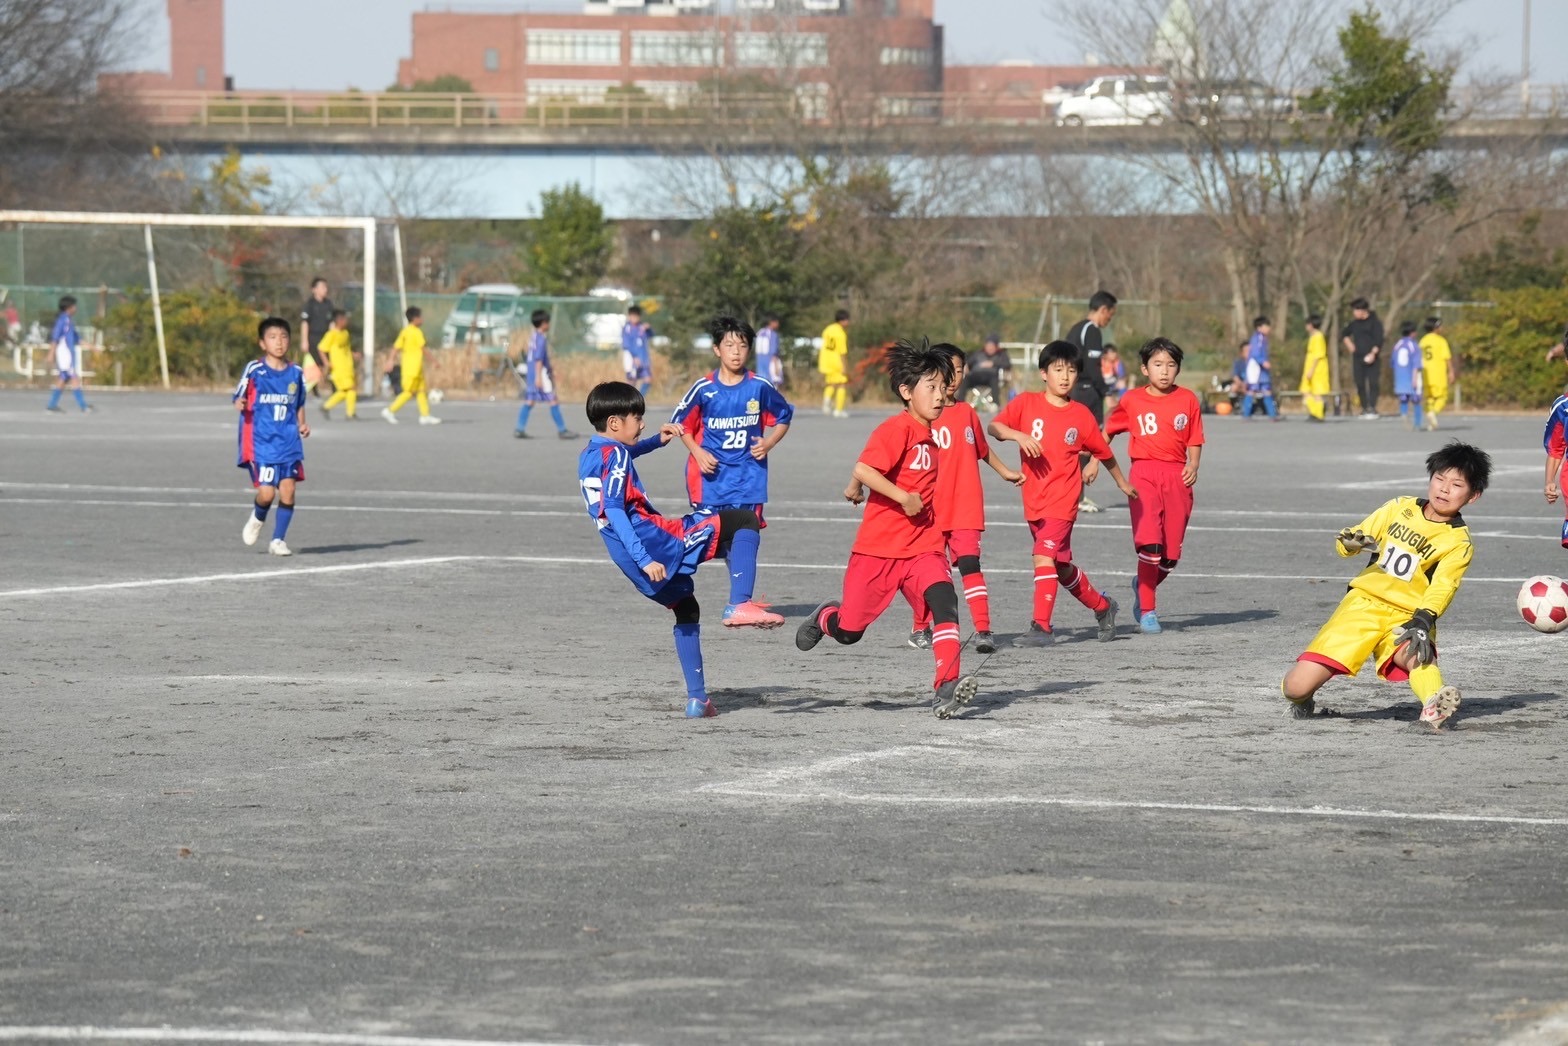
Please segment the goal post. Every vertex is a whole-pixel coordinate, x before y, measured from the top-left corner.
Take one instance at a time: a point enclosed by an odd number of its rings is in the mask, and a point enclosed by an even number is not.
[[[377,219],[368,217],[309,217],[266,215],[221,215],[109,212],[67,212],[20,210],[0,210],[0,222],[21,225],[108,225],[143,226],[163,388],[170,386],[152,231],[156,227],[197,228],[269,228],[361,230],[364,244],[363,285],[365,289],[362,317],[363,338],[364,392],[369,395],[375,392],[376,312],[376,257]]]

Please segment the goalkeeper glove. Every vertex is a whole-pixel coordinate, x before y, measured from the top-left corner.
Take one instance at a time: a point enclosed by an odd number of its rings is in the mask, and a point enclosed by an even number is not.
[[[1435,629],[1435,617],[1429,610],[1417,610],[1411,619],[1395,633],[1396,643],[1402,646],[1408,645],[1415,667],[1431,665],[1435,660],[1435,648],[1432,636]]]
[[[1338,533],[1337,538],[1339,542],[1349,553],[1354,554],[1377,546],[1377,540],[1366,534],[1358,528],[1345,528]]]

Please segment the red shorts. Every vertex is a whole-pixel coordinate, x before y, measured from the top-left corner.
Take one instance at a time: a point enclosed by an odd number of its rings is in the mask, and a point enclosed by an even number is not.
[[[1071,538],[1075,520],[1045,519],[1027,521],[1034,542],[1033,555],[1040,556],[1062,562],[1072,562]]]
[[[1134,543],[1138,547],[1154,545],[1163,546],[1163,558],[1173,561],[1180,560],[1185,533],[1192,514],[1194,501],[1193,490],[1184,483],[1182,477],[1184,466],[1176,463],[1152,460],[1139,460],[1132,463],[1129,479],[1140,496],[1129,501]]]
[[[979,558],[981,554],[981,538],[983,531],[970,529],[951,530],[944,533],[945,545],[954,563],[959,557],[968,556]]]
[[[851,552],[844,580],[843,594],[838,616],[838,627],[849,632],[863,632],[889,607],[895,594],[901,591],[919,619],[924,620],[928,612],[924,593],[934,584],[951,583],[950,566],[940,552],[927,552],[908,558],[892,559]]]

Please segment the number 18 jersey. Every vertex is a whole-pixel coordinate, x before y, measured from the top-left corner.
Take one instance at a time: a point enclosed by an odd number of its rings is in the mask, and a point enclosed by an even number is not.
[[[885,421],[872,433],[858,459],[880,473],[902,490],[920,494],[924,508],[914,517],[907,515],[902,505],[873,491],[869,495],[851,552],[888,559],[907,559],[918,555],[942,551],[944,538],[937,526],[933,503],[937,482],[937,448],[930,429],[920,424],[905,411]]]
[[[1106,420],[1105,435],[1110,437],[1122,432],[1130,433],[1129,456],[1132,461],[1151,460],[1186,464],[1188,447],[1203,445],[1205,441],[1200,402],[1190,389],[1175,385],[1166,395],[1155,395],[1147,385],[1127,391]]]

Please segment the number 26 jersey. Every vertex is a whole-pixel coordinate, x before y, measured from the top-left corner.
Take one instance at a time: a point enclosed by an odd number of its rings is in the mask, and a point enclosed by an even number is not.
[[[1470,533],[1461,515],[1445,522],[1433,522],[1424,515],[1425,499],[1404,496],[1386,503],[1357,525],[1360,530],[1379,541],[1377,550],[1369,554],[1368,563],[1351,582],[1349,587],[1409,612],[1424,608],[1440,616],[1452,601],[1474,554]],[[1336,542],[1336,547],[1342,556],[1354,556]]]
[[[891,559],[904,559],[928,553],[941,553],[945,539],[937,526],[933,504],[937,483],[937,448],[930,429],[920,424],[906,410],[878,425],[857,459],[880,473],[902,490],[919,494],[924,508],[914,517],[907,515],[902,505],[873,491],[868,494],[863,517],[852,548],[853,553]]]

